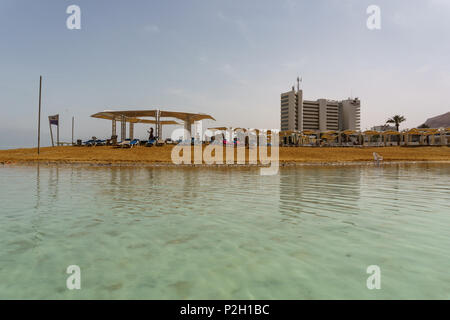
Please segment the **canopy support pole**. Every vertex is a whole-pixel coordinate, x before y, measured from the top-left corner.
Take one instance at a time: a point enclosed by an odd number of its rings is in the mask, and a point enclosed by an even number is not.
[[[156,110],[155,115],[155,137],[156,135],[157,139],[160,139],[160,128],[161,130],[160,123],[160,110]]]
[[[126,139],[126,123],[125,116],[122,115],[121,118],[121,141],[125,141]]]
[[[188,116],[184,122],[184,128],[188,135],[185,139],[186,140],[190,141],[191,139],[192,134],[191,133],[191,128],[192,124],[189,117]]]
[[[129,125],[129,139],[132,140],[134,139],[134,123],[130,122]]]
[[[116,121],[114,118],[112,121],[112,136],[116,136],[117,134],[116,125]]]
[[[161,115],[160,110],[157,111],[158,115],[158,120],[156,125],[158,129],[158,139],[161,140],[162,140],[162,132]]]

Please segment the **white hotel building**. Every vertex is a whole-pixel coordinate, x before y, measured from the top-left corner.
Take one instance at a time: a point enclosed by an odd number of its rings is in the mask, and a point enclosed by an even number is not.
[[[289,130],[296,131],[311,130],[320,131],[339,130],[337,131],[348,130],[360,130],[360,101],[358,98],[339,101],[320,99],[313,101],[307,100],[303,100],[303,91],[298,89],[295,91],[294,86],[291,91],[281,94],[281,131]]]

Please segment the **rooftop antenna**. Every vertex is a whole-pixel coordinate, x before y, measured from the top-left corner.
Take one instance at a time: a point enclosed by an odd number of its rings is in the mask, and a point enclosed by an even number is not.
[[[300,82],[302,82],[302,78],[298,77],[297,78],[297,91],[301,90],[300,89]]]

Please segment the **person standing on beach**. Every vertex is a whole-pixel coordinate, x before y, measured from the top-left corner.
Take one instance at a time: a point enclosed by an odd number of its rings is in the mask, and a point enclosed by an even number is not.
[[[154,140],[153,128],[151,126],[149,133],[149,141]]]

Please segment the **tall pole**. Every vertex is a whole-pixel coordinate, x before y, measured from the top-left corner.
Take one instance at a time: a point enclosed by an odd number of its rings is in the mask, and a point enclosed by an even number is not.
[[[38,121],[38,156],[40,153],[40,135],[41,111],[41,99],[42,81],[42,76],[40,76],[39,94],[39,104]]]
[[[72,146],[74,143],[74,117],[72,117]]]
[[[58,114],[58,118],[57,133],[57,146],[59,147],[60,142],[59,141],[59,131],[60,123],[59,116]]]

